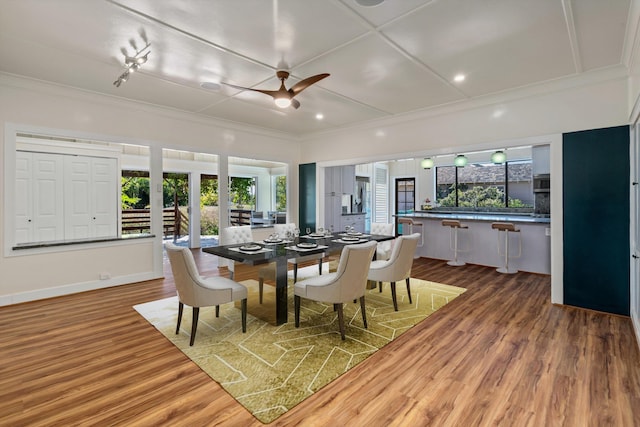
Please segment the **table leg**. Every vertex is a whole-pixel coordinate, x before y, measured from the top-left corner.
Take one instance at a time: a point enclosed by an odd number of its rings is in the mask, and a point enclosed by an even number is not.
[[[278,259],[276,262],[276,324],[280,325],[288,322],[288,312],[287,289],[288,285],[287,270],[287,259]]]

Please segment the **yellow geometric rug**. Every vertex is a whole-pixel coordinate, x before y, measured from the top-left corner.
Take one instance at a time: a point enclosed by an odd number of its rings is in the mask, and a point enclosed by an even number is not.
[[[191,308],[185,307],[180,335],[175,334],[178,303],[177,296],[134,306],[139,313],[258,419],[264,423],[269,423],[362,361],[409,329],[464,292],[462,288],[411,278],[411,289],[413,304],[409,305],[404,282],[397,284],[399,312],[394,311],[388,282],[384,284],[382,294],[376,289],[368,290],[365,297],[367,314],[368,329],[363,328],[360,304],[349,303],[344,305],[346,340],[341,340],[333,306],[302,299],[300,328],[295,328],[293,309],[293,288],[289,287],[289,322],[283,325],[275,326],[249,314],[247,318],[247,332],[242,334],[240,310],[230,303],[220,307],[220,318],[215,318],[215,307],[201,309],[195,344],[190,348]],[[249,280],[242,283],[249,288],[249,301],[257,301],[257,281]],[[265,298],[263,306],[273,304],[268,294],[273,294],[273,289],[265,285]]]

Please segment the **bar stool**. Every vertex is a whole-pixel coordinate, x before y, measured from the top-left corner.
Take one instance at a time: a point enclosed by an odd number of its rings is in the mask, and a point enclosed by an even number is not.
[[[458,260],[458,254],[459,250],[458,243],[458,229],[468,229],[468,226],[464,224],[461,224],[459,220],[446,220],[446,219],[442,221],[442,226],[450,227],[450,249],[454,251],[454,259],[447,262],[448,265],[453,266],[461,266],[465,265],[465,261]]]
[[[494,229],[498,230],[498,255],[503,256],[500,250],[500,236],[501,232],[504,232],[504,266],[496,269],[500,273],[510,274],[517,273],[519,270],[509,267],[509,233],[518,233],[518,251],[517,255],[513,255],[512,258],[516,258],[521,256],[522,248],[522,244],[520,230],[516,228],[513,223],[505,222],[495,222],[490,226]]]
[[[423,223],[415,222],[412,218],[402,217],[397,219],[398,224],[403,224],[403,233],[401,234],[408,235],[415,233],[413,232],[417,232],[421,235],[420,241],[416,247],[423,247],[424,243],[424,235],[423,231],[424,227]],[[416,254],[414,256],[414,260],[420,257],[416,250]],[[419,231],[414,231],[414,227],[419,227],[420,229]],[[405,227],[405,225],[408,229],[408,233]]]

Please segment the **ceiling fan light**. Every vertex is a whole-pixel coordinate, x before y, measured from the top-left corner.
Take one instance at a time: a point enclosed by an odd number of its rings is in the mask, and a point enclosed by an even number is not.
[[[499,150],[495,152],[494,152],[491,157],[491,161],[495,164],[503,164],[506,160],[506,155],[503,151]]]
[[[457,155],[454,160],[454,165],[457,167],[463,167],[467,164],[468,160],[465,155]]]
[[[275,98],[274,101],[277,107],[278,106],[280,108],[286,108],[290,106],[291,104],[291,100],[290,98],[286,98],[283,97],[279,98]]]
[[[424,158],[420,163],[422,168],[425,169],[430,169],[434,166],[434,162],[432,158]]]

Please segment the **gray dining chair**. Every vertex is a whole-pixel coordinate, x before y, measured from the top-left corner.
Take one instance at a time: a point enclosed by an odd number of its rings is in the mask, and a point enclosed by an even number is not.
[[[368,280],[370,280],[378,282],[380,291],[382,290],[382,282],[390,282],[393,303],[395,311],[398,311],[396,291],[396,281],[405,280],[408,294],[409,302],[412,303],[410,288],[410,277],[414,256],[420,237],[420,233],[414,233],[410,235],[403,235],[398,237],[393,247],[392,252],[388,260],[377,260],[372,262],[368,274]]]
[[[194,343],[196,334],[200,307],[216,306],[216,317],[219,317],[219,305],[239,300],[242,300],[242,332],[246,333],[247,303],[247,288],[233,280],[223,277],[202,277],[199,273],[192,254],[189,248],[177,246],[171,243],[166,243],[165,248],[169,258],[179,302],[176,334],[179,333],[184,304],[192,307],[192,324],[190,342],[191,347]]]
[[[300,327],[300,320],[301,298],[332,304],[337,312],[340,331],[342,340],[345,340],[345,330],[343,308],[343,304],[359,299],[361,308],[364,327],[367,328],[365,305],[365,295],[368,272],[377,244],[374,240],[365,243],[345,246],[342,250],[338,267],[336,272],[310,278],[295,283],[294,292],[295,327]]]

